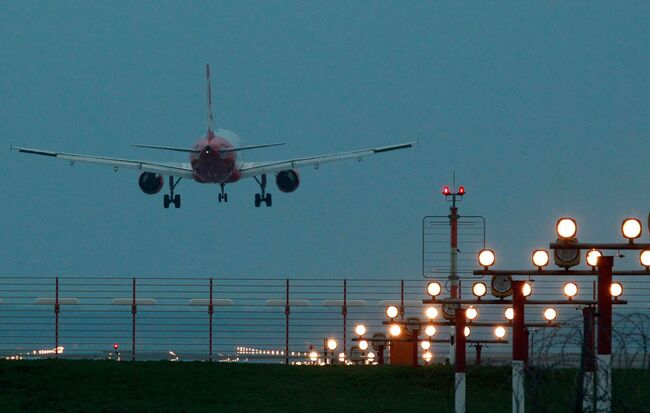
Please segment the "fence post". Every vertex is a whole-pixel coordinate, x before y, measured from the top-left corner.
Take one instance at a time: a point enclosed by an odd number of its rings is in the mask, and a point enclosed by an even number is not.
[[[210,290],[209,293],[209,304],[208,308],[209,320],[209,362],[212,362],[213,348],[213,290],[213,278],[210,278],[209,283]]]
[[[285,365],[289,365],[289,318],[290,314],[289,295],[289,279],[286,279],[286,290],[285,313]]]
[[[59,315],[60,311],[59,296],[59,277],[57,276],[55,280],[55,303],[54,307],[55,317],[55,358],[58,358],[59,338]]]
[[[345,278],[343,281],[343,304],[342,308],[343,324],[343,347],[342,345],[343,354],[347,355],[347,281]]]
[[[135,361],[136,353],[136,315],[137,311],[136,298],[136,279],[137,278],[133,277],[132,284],[132,361]]]

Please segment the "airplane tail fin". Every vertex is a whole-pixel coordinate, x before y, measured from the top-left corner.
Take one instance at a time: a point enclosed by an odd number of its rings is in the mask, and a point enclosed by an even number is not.
[[[212,106],[211,89],[210,68],[209,64],[206,64],[207,91],[207,102],[208,114],[207,112],[208,120],[208,129],[207,133],[208,137],[208,140],[210,140],[214,137],[213,116]]]

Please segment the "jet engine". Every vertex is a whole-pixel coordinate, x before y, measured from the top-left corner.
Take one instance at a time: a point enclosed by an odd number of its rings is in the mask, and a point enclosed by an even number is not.
[[[163,176],[154,173],[148,172],[144,172],[140,175],[138,183],[141,190],[145,193],[151,195],[158,193],[162,189],[163,185]]]
[[[276,176],[276,183],[279,190],[286,193],[290,193],[294,191],[298,188],[300,181],[298,173],[296,170],[291,169],[280,171]]]

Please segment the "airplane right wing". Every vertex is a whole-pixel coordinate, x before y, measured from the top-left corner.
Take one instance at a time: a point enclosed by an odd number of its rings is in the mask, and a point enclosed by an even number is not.
[[[258,162],[243,162],[240,168],[241,178],[253,177],[264,174],[279,172],[283,170],[292,169],[308,166],[317,166],[321,164],[350,159],[360,159],[364,157],[380,153],[409,148],[415,145],[416,142],[409,142],[400,144],[360,150],[344,152],[326,155],[300,158],[281,161],[260,163]]]

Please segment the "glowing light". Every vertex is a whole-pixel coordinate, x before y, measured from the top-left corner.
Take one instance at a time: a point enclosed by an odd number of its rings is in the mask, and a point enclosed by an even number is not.
[[[366,357],[368,357],[366,358],[372,361],[376,357],[374,353],[371,351],[369,352],[368,353]]]
[[[441,286],[439,283],[434,281],[435,282],[430,282],[427,286],[427,292],[430,296],[434,297],[438,296],[441,292]]]
[[[642,266],[646,267],[647,269],[650,268],[650,250],[645,250],[641,252],[640,255],[639,259]]]
[[[485,295],[487,291],[487,288],[484,282],[475,282],[472,287],[472,292],[475,296],[479,298]]]
[[[555,309],[549,307],[545,309],[543,315],[545,319],[549,321],[549,322],[554,320],[557,316],[557,313]]]
[[[599,250],[593,249],[589,251],[588,251],[586,255],[586,260],[588,264],[592,267],[596,267],[598,264],[598,258],[602,256],[602,254]]]
[[[530,296],[532,293],[532,286],[530,283],[526,282],[522,285],[522,294],[526,297]]]
[[[427,307],[425,311],[425,313],[426,317],[430,319],[434,319],[438,316],[438,312],[437,308],[433,307]]]
[[[622,224],[621,229],[623,236],[631,241],[635,239],[640,237],[642,230],[642,225],[640,220],[633,218],[626,218]]]
[[[431,348],[431,344],[430,342],[425,340],[426,341],[421,341],[421,348],[424,350],[429,350],[430,346]]]
[[[366,332],[367,331],[365,325],[361,324],[359,324],[355,326],[355,333],[359,336],[363,336]]]
[[[359,344],[359,348],[364,351],[368,349],[368,342],[365,340],[360,340],[358,344]]]
[[[425,335],[426,335],[430,337],[434,336],[436,333],[436,329],[433,325],[429,325],[425,327]]]
[[[613,282],[610,287],[610,294],[614,297],[616,298],[622,295],[623,291],[623,287],[621,283],[617,282]]]
[[[332,351],[334,351],[337,347],[337,341],[334,339],[331,338],[327,340],[327,348]]]
[[[494,330],[494,332],[495,336],[499,339],[501,339],[505,336],[506,332],[505,328],[501,326],[497,326]]]
[[[477,318],[478,314],[478,312],[476,308],[472,306],[470,306],[465,310],[465,314],[466,316],[469,320],[473,320]]]
[[[391,326],[389,331],[391,336],[396,337],[398,337],[401,333],[401,328],[399,325],[395,324],[391,325]]]
[[[577,230],[577,225],[575,220],[571,218],[562,218],[557,221],[556,230],[558,237],[563,238],[572,238],[576,236]]]
[[[541,269],[549,264],[549,255],[547,251],[540,249],[533,251],[532,258],[533,265]]]
[[[570,299],[574,297],[578,293],[578,289],[577,285],[573,282],[569,282],[565,284],[564,283],[563,291],[564,295],[568,297]]]
[[[318,358],[318,353],[315,351],[311,351],[309,354],[309,359],[313,362],[315,362]]]
[[[422,356],[426,363],[430,362],[432,360],[432,356],[433,357],[431,352],[427,351]]]
[[[469,337],[471,333],[471,329],[470,328],[466,326],[464,329],[464,335],[465,337]]]
[[[442,190],[442,194],[446,196],[450,195],[451,192],[449,186],[445,185]]]
[[[388,318],[392,319],[398,316],[399,314],[399,310],[396,306],[392,305],[386,308],[386,314]]]
[[[506,319],[512,321],[514,318],[514,311],[512,307],[507,307],[504,312],[504,315]]]
[[[460,195],[464,195],[465,194],[465,190],[464,186],[460,186],[458,190],[458,194]]]
[[[478,260],[479,264],[485,268],[487,268],[491,266],[495,263],[495,254],[493,250],[488,249],[484,249],[479,252],[478,256]]]
[[[338,354],[338,360],[341,362],[345,361],[345,353],[342,352]]]

